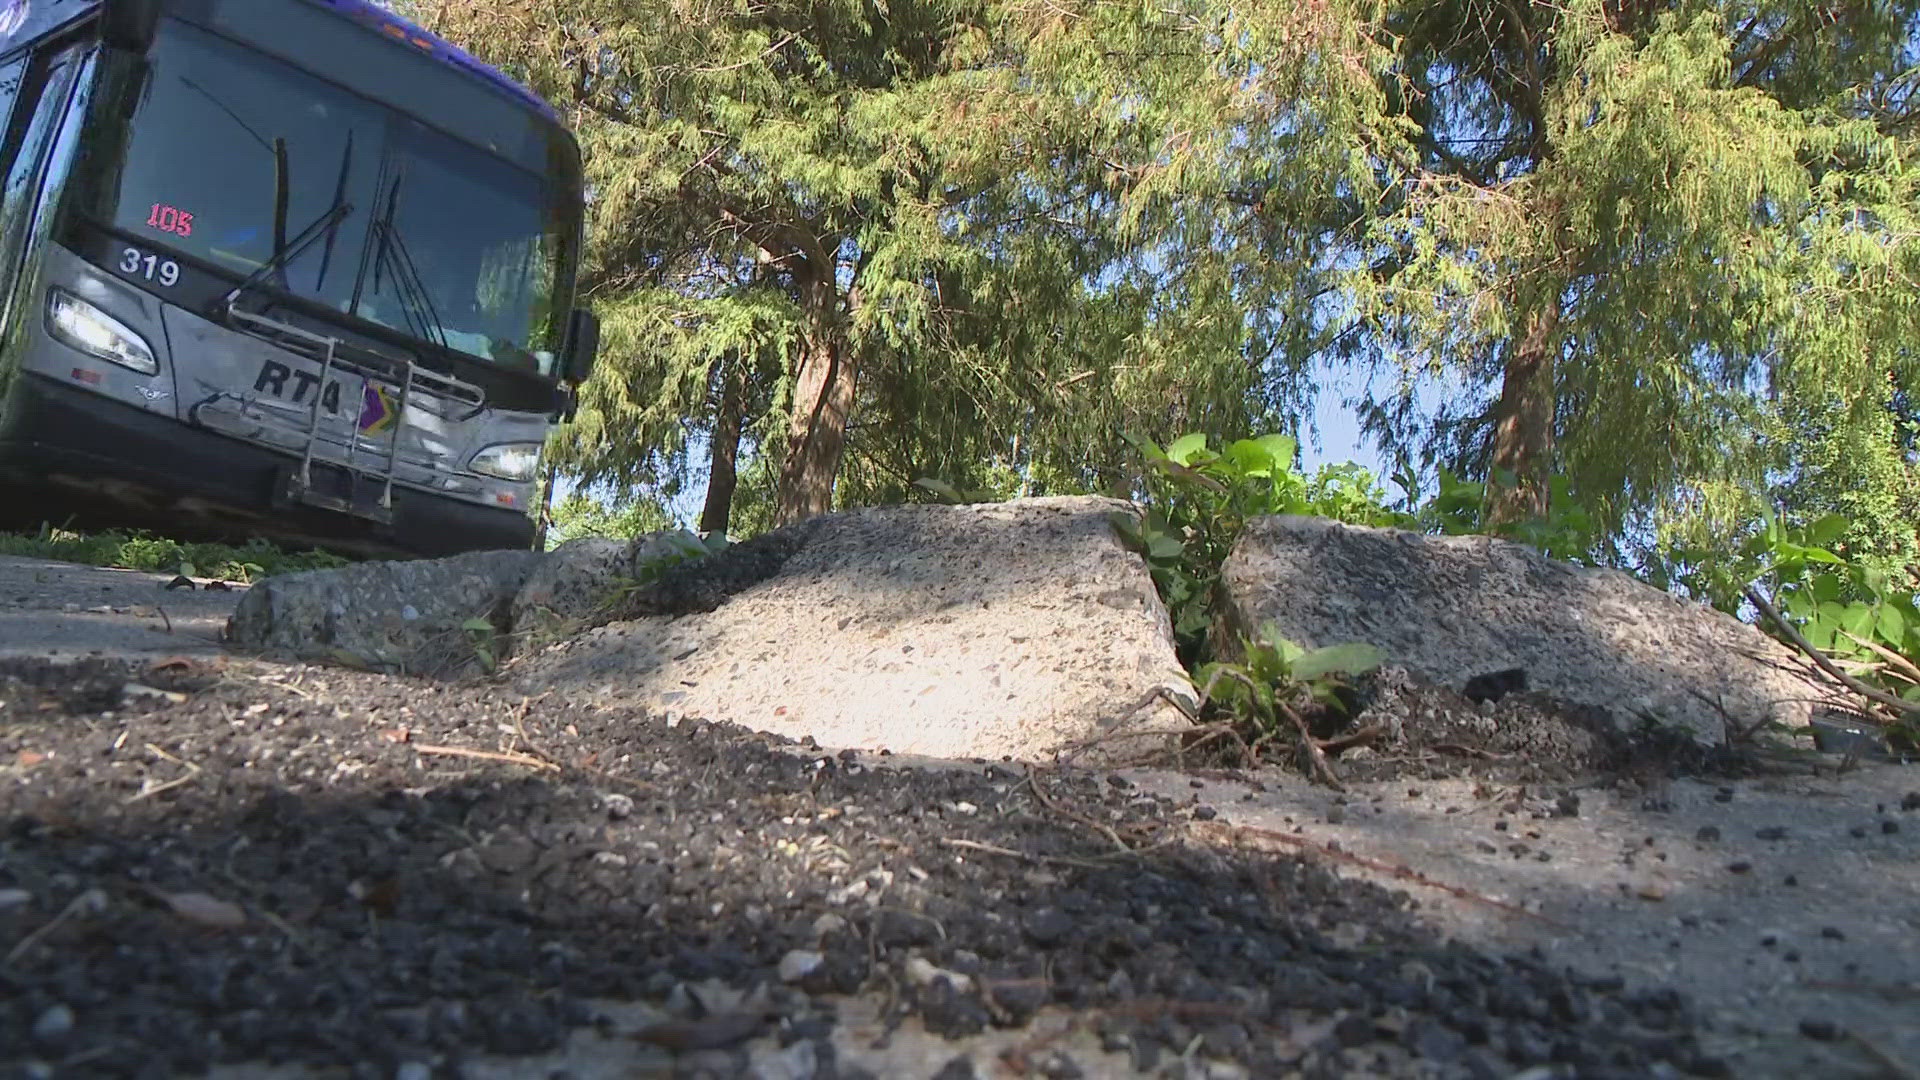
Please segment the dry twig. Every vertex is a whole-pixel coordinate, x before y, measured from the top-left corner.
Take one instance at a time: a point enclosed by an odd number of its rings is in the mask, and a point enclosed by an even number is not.
[[[1407,866],[1359,855],[1314,841],[1304,837],[1257,827],[1226,825],[1218,823],[1195,823],[1195,827],[1263,840],[1326,857],[1444,892],[1457,898],[1478,903],[1566,930],[1573,929],[1549,917],[1463,887],[1436,880]]]
[[[1130,854],[1135,853],[1135,849],[1124,841],[1112,827],[1084,815],[1063,807],[1046,794],[1038,781],[1036,771],[1029,769],[1027,779],[1028,786],[1042,806],[1051,812],[1098,831],[1110,840],[1119,851]]]
[[[202,770],[198,765],[184,760],[149,742],[145,748],[163,759],[188,769],[187,775],[151,787],[143,786],[142,790],[124,800],[128,805],[185,785],[195,780]]]
[[[1311,774],[1314,779],[1338,791],[1345,791],[1344,785],[1333,770],[1321,745],[1313,736],[1303,716],[1296,710],[1284,703],[1275,703],[1292,722],[1298,734],[1301,746],[1309,761]]]
[[[422,754],[441,756],[469,758],[517,765],[556,772],[561,771],[561,766],[553,762],[527,754],[478,750],[456,747],[419,744],[413,744],[412,748]]]

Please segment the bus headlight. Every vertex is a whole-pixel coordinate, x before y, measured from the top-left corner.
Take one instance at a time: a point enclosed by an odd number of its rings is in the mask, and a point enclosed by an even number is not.
[[[57,288],[49,292],[48,327],[53,336],[75,349],[143,374],[157,374],[158,365],[150,346],[137,332],[93,305]]]
[[[507,443],[486,447],[474,455],[469,464],[471,471],[499,479],[517,482],[532,481],[537,475],[542,446],[538,443]]]

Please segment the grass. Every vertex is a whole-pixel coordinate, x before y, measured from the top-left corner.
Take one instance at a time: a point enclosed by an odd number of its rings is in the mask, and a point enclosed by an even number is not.
[[[212,543],[183,543],[147,533],[111,530],[86,534],[47,526],[34,534],[0,534],[0,555],[36,558],[155,573],[183,574],[187,576],[250,583],[268,577],[302,570],[347,565],[347,559],[320,551],[289,552],[257,539],[240,546]]]

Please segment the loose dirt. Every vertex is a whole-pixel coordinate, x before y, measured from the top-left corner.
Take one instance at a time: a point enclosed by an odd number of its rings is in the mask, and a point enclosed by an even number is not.
[[[1283,769],[1081,772],[834,752],[697,720],[670,724],[632,709],[225,656],[216,649],[82,649],[79,662],[64,654],[0,660],[0,1068],[18,1076],[757,1077],[1407,1077],[1914,1076],[1920,1003],[1920,778],[1910,769],[1773,761],[1748,778],[1696,774],[1728,765],[1633,753],[1523,694],[1482,706],[1411,691],[1394,738],[1337,759],[1350,790],[1337,794]]]

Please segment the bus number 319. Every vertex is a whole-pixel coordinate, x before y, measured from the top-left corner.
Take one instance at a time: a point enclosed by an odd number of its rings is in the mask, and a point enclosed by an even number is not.
[[[181,271],[179,265],[174,260],[162,260],[157,256],[129,247],[123,250],[119,265],[119,270],[127,275],[141,277],[148,281],[157,281],[161,286],[170,288],[178,283]]]

